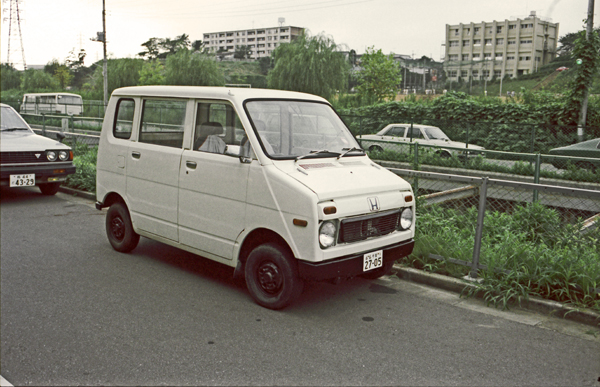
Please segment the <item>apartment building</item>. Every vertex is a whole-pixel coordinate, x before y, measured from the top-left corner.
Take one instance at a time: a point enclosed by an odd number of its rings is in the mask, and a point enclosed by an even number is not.
[[[534,10],[528,17],[521,19],[453,25],[446,25],[444,69],[449,80],[453,81],[464,80],[488,80],[507,76],[514,77],[535,72],[539,67],[548,63],[556,56],[559,24],[550,22],[537,17]]]
[[[290,42],[297,37],[304,33],[304,28],[288,26],[279,26],[278,27],[216,32],[208,33],[203,33],[203,40],[209,50],[213,53],[219,53],[223,55],[224,59],[232,58],[237,48],[241,46],[247,46],[250,50],[252,59],[257,59],[270,56],[273,50],[281,44]]]

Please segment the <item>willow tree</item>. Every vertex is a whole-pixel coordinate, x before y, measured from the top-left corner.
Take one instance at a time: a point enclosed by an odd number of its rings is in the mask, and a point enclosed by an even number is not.
[[[164,75],[164,83],[168,85],[216,86],[222,86],[226,83],[223,73],[217,64],[213,56],[204,55],[198,52],[193,52],[187,49],[182,49],[173,54],[168,56],[166,60]]]
[[[329,98],[339,91],[346,90],[350,67],[344,56],[340,51],[340,47],[330,37],[319,35],[313,37],[303,34],[290,43],[282,44],[273,51],[274,68],[268,73],[268,88],[296,91],[309,93]]]

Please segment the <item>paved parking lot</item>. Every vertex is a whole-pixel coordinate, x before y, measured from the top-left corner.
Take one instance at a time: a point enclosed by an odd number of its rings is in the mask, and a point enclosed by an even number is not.
[[[600,386],[600,333],[588,326],[520,310],[506,312],[486,307],[480,301],[460,298],[455,294],[390,277],[373,282],[358,279],[337,285],[321,283],[310,284],[297,304],[278,312],[265,309],[253,303],[243,283],[231,279],[232,269],[145,238],[131,255],[113,252],[104,233],[104,213],[94,209],[91,201],[59,193],[56,197],[43,197],[36,188],[19,192],[2,190],[0,205],[1,309],[1,376],[14,385],[466,385],[573,385]]]

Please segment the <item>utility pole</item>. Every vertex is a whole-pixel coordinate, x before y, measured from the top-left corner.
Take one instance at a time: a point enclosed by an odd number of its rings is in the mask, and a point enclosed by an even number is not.
[[[586,119],[588,103],[590,85],[586,84],[584,89],[584,93],[579,119],[577,132],[578,136],[578,141],[581,142],[584,140],[584,127],[586,123]],[[591,40],[591,35],[593,32],[593,26],[594,4],[595,0],[588,0],[588,12],[586,34],[586,38],[588,42]]]

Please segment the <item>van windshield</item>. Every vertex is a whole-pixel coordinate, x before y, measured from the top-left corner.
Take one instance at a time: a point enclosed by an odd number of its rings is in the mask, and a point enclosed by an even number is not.
[[[290,159],[300,157],[328,157],[341,155],[350,151],[354,155],[363,155],[357,142],[340,118],[328,104],[310,101],[286,100],[253,100],[246,103],[246,107],[249,117],[267,155],[276,159]],[[353,148],[358,148],[355,152]]]

